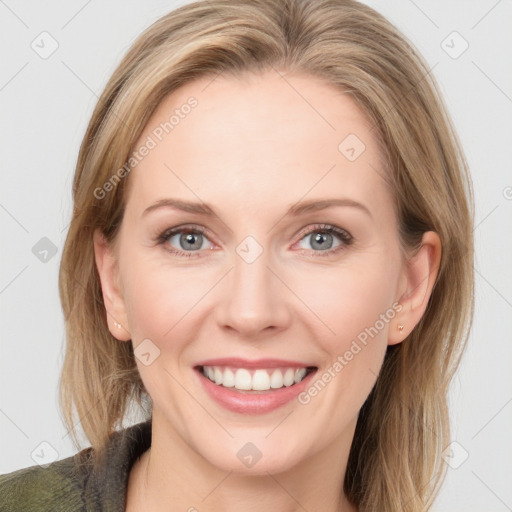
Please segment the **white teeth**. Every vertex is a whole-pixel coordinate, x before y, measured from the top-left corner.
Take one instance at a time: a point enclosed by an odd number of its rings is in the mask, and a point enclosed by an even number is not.
[[[225,369],[224,373],[223,374],[223,379],[222,384],[226,387],[234,387],[235,385],[235,376],[233,372],[229,369]]]
[[[271,376],[270,381],[271,388],[279,388],[283,387],[283,376],[281,371],[279,370],[274,370]]]
[[[250,371],[241,368],[236,371],[235,376],[235,388],[242,390],[251,390],[252,381]]]
[[[248,390],[263,391],[271,389],[278,389],[285,386],[288,387],[301,382],[304,378],[307,372],[306,368],[288,368],[283,372],[284,369],[255,369],[252,373],[246,368],[231,369],[227,367],[221,367],[215,366],[213,367],[203,366],[203,375],[216,384],[226,387],[233,387],[240,390]]]
[[[293,369],[289,368],[290,369],[287,369],[285,375],[284,373],[283,382],[286,387],[290,386],[295,383],[294,382],[295,373]]]
[[[306,374],[307,371],[306,368],[303,368],[295,370],[294,383],[298,383],[299,382],[303,379]]]
[[[216,384],[222,384],[223,380],[223,375],[222,373],[218,367],[214,367],[214,379]]]
[[[252,378],[252,390],[266,390],[270,389],[270,379],[269,375],[267,371],[258,369],[254,374]]]

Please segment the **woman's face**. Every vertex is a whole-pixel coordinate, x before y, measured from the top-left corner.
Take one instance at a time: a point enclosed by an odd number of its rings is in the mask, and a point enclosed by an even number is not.
[[[334,448],[350,445],[359,411],[376,381],[388,344],[401,341],[408,333],[398,333],[400,300],[406,288],[393,203],[383,175],[383,164],[371,126],[351,98],[317,79],[296,75],[283,77],[271,72],[259,76],[204,78],[176,90],[159,105],[136,145],[138,162],[129,175],[126,208],[113,260],[119,267],[108,300],[110,330],[120,340],[132,340],[140,375],[153,403],[153,425],[219,468],[229,471],[274,472],[285,470]],[[317,367],[303,382],[279,389],[278,365],[287,383],[286,368]],[[224,361],[212,377],[225,380],[226,387],[207,380],[196,366],[222,358],[239,358],[246,361]],[[277,387],[258,393],[232,390],[235,377],[239,386],[267,387],[269,380]],[[299,208],[303,203],[346,202],[324,208]],[[196,205],[186,210],[157,203],[171,200]],[[123,325],[121,330],[110,323],[112,317]],[[250,470],[244,460],[258,460]],[[104,293],[107,273],[101,275]]]

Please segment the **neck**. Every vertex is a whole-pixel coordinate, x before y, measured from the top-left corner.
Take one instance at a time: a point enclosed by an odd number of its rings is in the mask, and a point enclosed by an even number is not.
[[[193,512],[218,511],[233,512],[243,510],[248,512],[265,510],[265,512],[302,512],[306,510],[321,510],[325,512],[357,512],[357,508],[349,502],[343,492],[343,484],[353,431],[347,436],[341,436],[334,445],[330,445],[287,470],[276,473],[266,472],[262,474],[241,473],[221,470],[204,459],[181,438],[169,434],[169,425],[160,425],[153,416],[151,446],[133,466],[128,483],[126,512],[136,512],[140,510],[155,512],[172,509]]]

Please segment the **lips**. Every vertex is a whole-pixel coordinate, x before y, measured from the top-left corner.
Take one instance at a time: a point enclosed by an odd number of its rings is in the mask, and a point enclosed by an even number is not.
[[[211,366],[228,366],[237,368],[256,369],[276,368],[283,367],[304,368],[317,367],[308,362],[302,362],[290,360],[278,359],[271,359],[267,358],[254,360],[249,360],[241,358],[218,358],[201,361],[197,363],[194,367]]]
[[[197,377],[198,382],[214,402],[227,410],[240,414],[265,414],[291,403],[309,386],[318,367],[296,361],[271,359],[247,360],[236,358],[223,358],[203,361],[194,367],[194,372]],[[282,376],[282,368],[287,368],[286,374]],[[235,369],[235,374],[230,376],[231,371]],[[272,377],[262,375],[271,373]],[[224,381],[227,377],[231,382]]]

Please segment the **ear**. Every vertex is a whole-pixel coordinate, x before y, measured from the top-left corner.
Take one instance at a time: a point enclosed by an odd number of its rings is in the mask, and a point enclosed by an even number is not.
[[[129,341],[131,337],[128,326],[125,303],[121,289],[119,285],[118,266],[116,257],[113,248],[109,245],[104,236],[99,229],[96,229],[93,236],[95,259],[98,272],[100,279],[104,303],[106,308],[108,328],[112,335],[119,340],[124,341]]]
[[[390,330],[388,336],[388,345],[393,345],[403,341],[420,321],[426,310],[438,273],[442,250],[440,238],[434,231],[428,231],[423,234],[421,246],[406,263],[400,279],[400,289],[397,300],[401,304],[402,308],[390,323]],[[404,328],[400,331],[398,327],[400,324]]]

